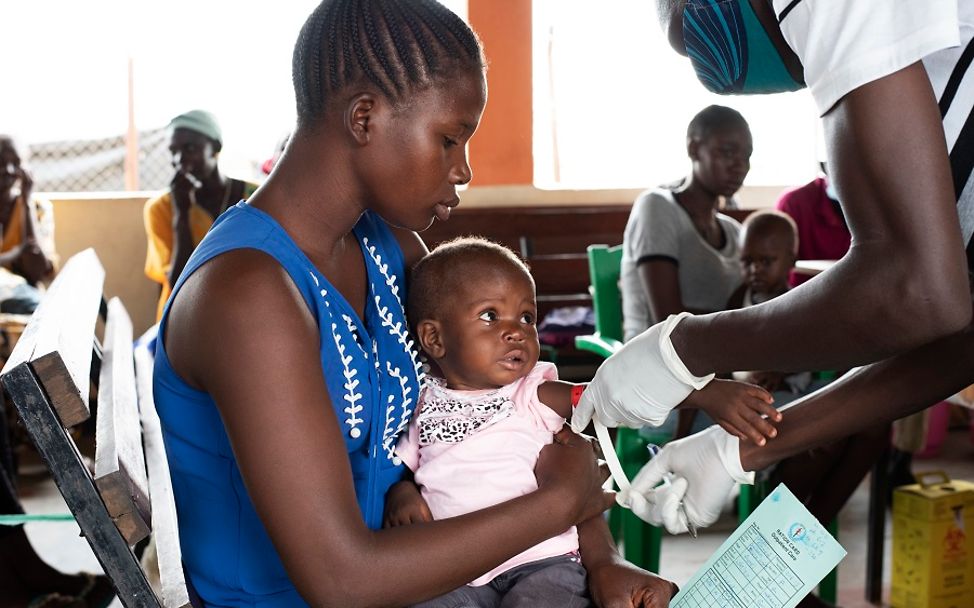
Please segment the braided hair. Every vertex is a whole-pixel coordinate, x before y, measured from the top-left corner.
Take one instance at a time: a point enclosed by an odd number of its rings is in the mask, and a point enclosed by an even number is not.
[[[402,102],[407,94],[435,84],[460,72],[484,69],[485,62],[479,40],[466,23],[436,0],[323,0],[305,22],[294,48],[292,70],[299,125],[314,125],[323,115],[332,95],[352,85],[368,82],[394,102]]]

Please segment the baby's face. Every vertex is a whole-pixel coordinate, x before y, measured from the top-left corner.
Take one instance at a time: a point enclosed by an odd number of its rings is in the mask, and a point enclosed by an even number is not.
[[[777,234],[755,235],[747,234],[740,253],[740,261],[744,281],[754,293],[776,296],[787,290],[788,275],[795,261],[791,243]]]
[[[437,361],[449,386],[460,390],[479,390],[502,387],[527,375],[538,361],[540,350],[536,322],[537,309],[533,281],[524,271],[505,264],[482,270],[463,281],[460,288],[452,296],[452,303],[445,312],[441,325],[445,354]]]

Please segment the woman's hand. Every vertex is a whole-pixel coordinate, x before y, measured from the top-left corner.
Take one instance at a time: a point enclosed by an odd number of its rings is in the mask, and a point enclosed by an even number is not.
[[[773,398],[767,391],[758,386],[727,380],[714,380],[703,388],[690,394],[680,407],[695,407],[703,410],[727,432],[743,440],[749,439],[758,445],[766,445],[767,439],[776,437],[777,431],[772,423],[782,420],[782,414],[772,406]]]
[[[599,464],[591,441],[573,432],[567,426],[554,435],[554,442],[541,450],[535,470],[539,491],[552,492],[559,498],[558,503],[569,506],[570,524],[575,524],[601,513],[612,506],[614,502],[614,493],[603,491],[602,485],[608,474]]]
[[[434,521],[427,503],[420,493],[419,489],[412,481],[404,480],[393,485],[387,493],[383,521],[383,527],[388,528],[418,523]]]
[[[600,608],[663,608],[669,605],[670,600],[677,593],[678,588],[675,584],[652,573],[642,569],[620,558],[605,563],[587,567],[590,592],[595,604]]]

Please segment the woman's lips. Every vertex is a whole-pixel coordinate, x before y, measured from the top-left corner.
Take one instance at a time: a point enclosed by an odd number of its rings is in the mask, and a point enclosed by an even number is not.
[[[437,203],[434,208],[434,214],[437,219],[441,221],[447,221],[450,216],[452,207],[448,205],[441,203]]]
[[[456,197],[449,201],[441,203],[437,203],[434,208],[434,216],[441,221],[446,221],[449,219],[452,209],[458,205],[460,201],[458,197]]]

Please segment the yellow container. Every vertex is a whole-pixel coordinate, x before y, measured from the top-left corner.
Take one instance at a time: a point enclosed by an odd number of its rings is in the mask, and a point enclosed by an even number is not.
[[[895,608],[974,608],[974,483],[958,480],[951,481],[943,472],[919,473],[920,483],[896,488],[893,499],[893,551],[891,604]]]

